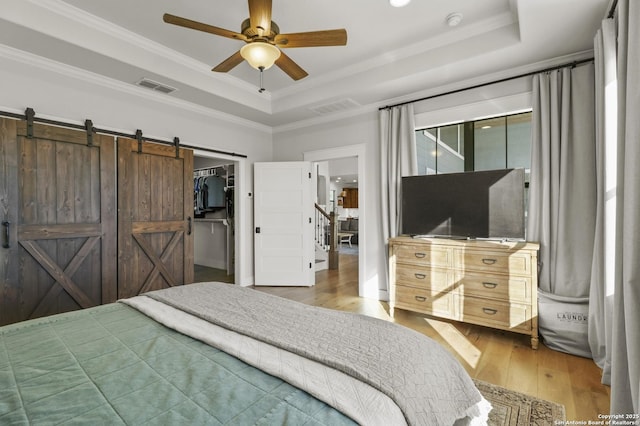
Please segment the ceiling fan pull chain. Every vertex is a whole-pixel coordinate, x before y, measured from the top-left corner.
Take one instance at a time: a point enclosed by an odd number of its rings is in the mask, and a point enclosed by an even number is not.
[[[263,93],[265,90],[263,82],[263,75],[264,67],[262,66],[259,67],[260,75],[260,84],[259,93]]]

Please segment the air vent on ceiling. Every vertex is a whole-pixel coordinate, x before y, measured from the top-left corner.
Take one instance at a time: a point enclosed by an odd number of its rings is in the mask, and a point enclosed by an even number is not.
[[[147,78],[143,78],[135,84],[140,86],[167,94],[177,90],[176,88],[151,80]]]
[[[337,101],[308,108],[316,113],[321,115],[333,113],[343,111],[349,109],[355,108],[360,106],[358,103],[351,99],[345,99]]]

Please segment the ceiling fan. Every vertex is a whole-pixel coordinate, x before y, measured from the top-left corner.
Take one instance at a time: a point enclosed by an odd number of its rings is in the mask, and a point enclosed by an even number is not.
[[[332,46],[346,45],[347,39],[346,29],[339,29],[285,34],[281,34],[278,25],[271,20],[272,0],[248,0],[249,18],[242,22],[240,33],[198,22],[166,13],[163,17],[164,22],[221,36],[244,41],[246,45],[216,66],[211,70],[218,72],[227,72],[245,60],[253,67],[262,72],[275,64],[294,80],[300,80],[309,74],[283,52],[281,48]]]

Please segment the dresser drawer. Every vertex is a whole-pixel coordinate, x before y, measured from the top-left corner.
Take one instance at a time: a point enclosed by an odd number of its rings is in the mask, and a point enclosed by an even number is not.
[[[428,266],[436,266],[449,267],[453,265],[452,254],[452,250],[447,248],[437,247],[432,247],[427,245],[420,247],[421,246],[403,245],[395,245],[393,248],[393,254],[397,263],[401,263]]]
[[[539,244],[531,242],[489,241],[477,240],[451,240],[435,238],[412,238],[405,235],[389,239],[389,250],[390,292],[389,297],[390,315],[394,316],[394,308],[398,308],[499,329],[531,335],[531,348],[536,349],[538,345],[537,291],[537,256]]]
[[[395,306],[401,308],[433,315],[456,319],[455,299],[453,293],[442,293],[434,290],[414,288],[415,287],[396,286],[395,302]]]
[[[531,256],[529,252],[499,252],[467,250],[461,250],[458,254],[459,258],[458,267],[467,271],[480,271],[489,273],[531,275]]]
[[[422,267],[411,265],[406,265],[402,264],[397,266],[396,271],[396,285],[408,286],[426,289],[431,289],[439,292],[450,291],[454,283],[454,275],[453,271],[445,269]]]
[[[488,274],[471,273],[464,271],[458,271],[458,277],[456,280],[460,292],[465,296],[471,296],[503,301],[529,303],[531,302],[531,292],[532,288],[531,277],[525,276],[494,275]]]
[[[531,309],[530,305],[503,302],[471,297],[460,297],[460,317],[462,321],[503,329],[526,332],[531,330],[532,325],[531,320]]]

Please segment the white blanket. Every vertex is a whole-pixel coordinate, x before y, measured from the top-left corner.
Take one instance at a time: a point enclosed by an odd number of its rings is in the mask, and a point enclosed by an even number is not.
[[[250,363],[265,363],[265,371],[281,377],[290,366],[280,363],[270,364],[276,359],[295,354],[365,383],[393,400],[408,423],[414,425],[485,424],[491,407],[475,387],[471,379],[456,359],[435,341],[406,327],[361,315],[310,306],[246,288],[220,283],[199,283],[147,293],[149,297],[207,322],[238,333],[253,340],[240,339],[240,347],[230,348],[232,354]],[[341,410],[342,399],[334,396],[336,389],[328,388],[325,394],[306,386],[309,381],[306,370],[298,377],[296,385]],[[343,411],[362,424],[375,424],[378,420],[357,396],[352,414]],[[328,382],[327,370],[312,374],[313,381]],[[376,405],[385,400],[367,391],[364,400],[374,399]],[[339,378],[340,388],[352,389],[354,385]],[[250,353],[238,356],[241,346],[250,347]],[[257,352],[255,340],[272,346],[267,349],[261,345]],[[397,420],[383,420],[383,424],[399,424]],[[182,318],[172,328],[180,331]],[[198,320],[195,332],[203,325]],[[392,405],[384,401],[386,411]],[[207,338],[208,332],[201,336]]]
[[[340,411],[361,425],[385,426],[394,425],[407,425],[402,412],[390,398],[369,385],[339,371],[295,354],[205,321],[194,316],[145,296],[138,296],[120,301],[133,307],[163,325],[215,347],[267,373],[280,378]]]

